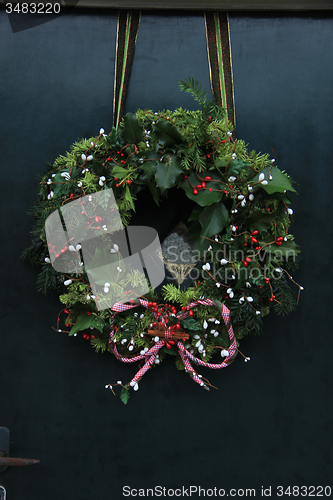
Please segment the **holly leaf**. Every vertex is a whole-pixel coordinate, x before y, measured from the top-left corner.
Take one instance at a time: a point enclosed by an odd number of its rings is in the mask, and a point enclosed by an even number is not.
[[[158,143],[163,147],[171,147],[182,142],[182,138],[181,135],[176,127],[172,125],[169,121],[165,120],[160,120],[153,126],[153,130],[158,140]]]
[[[229,214],[227,209],[224,204],[220,202],[213,205],[209,206],[204,210],[199,218],[200,223],[203,229],[202,236],[209,237],[213,235],[218,234],[226,225],[229,219]]]
[[[126,185],[125,195],[125,199],[130,203],[131,208],[135,211],[135,205],[128,185]]]
[[[174,186],[178,178],[183,172],[181,165],[181,159],[173,154],[164,154],[163,161],[158,162],[155,167],[155,178],[156,182],[162,193],[168,189]]]
[[[120,395],[120,398],[122,402],[126,405],[130,397],[130,390],[123,387],[122,388]]]
[[[276,192],[284,192],[285,190],[293,192],[297,192],[292,186],[291,182],[287,175],[282,172],[276,167],[272,167],[268,166],[263,169],[261,173],[264,173],[265,179],[269,182],[265,185],[257,184],[269,194]],[[260,173],[253,178],[253,182],[258,182]],[[272,175],[272,179],[268,178]]]
[[[140,124],[135,114],[127,113],[124,118],[124,122],[122,136],[126,142],[131,144],[140,142],[143,138],[143,128]]]

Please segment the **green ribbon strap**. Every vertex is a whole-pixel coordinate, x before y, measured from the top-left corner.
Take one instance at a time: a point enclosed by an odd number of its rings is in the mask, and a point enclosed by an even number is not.
[[[214,99],[224,108],[227,110],[227,119],[235,126],[235,115],[232,70],[229,25],[228,12],[214,12],[206,11],[205,15],[206,35],[211,85]]]
[[[133,61],[136,42],[140,20],[141,11],[128,11],[120,10],[118,15],[117,39],[115,69],[114,94],[113,119],[113,125],[117,128],[123,114],[124,110],[126,95]]]

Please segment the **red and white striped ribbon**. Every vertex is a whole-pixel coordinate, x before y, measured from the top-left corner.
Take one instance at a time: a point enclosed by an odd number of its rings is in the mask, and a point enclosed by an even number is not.
[[[213,369],[220,369],[228,366],[233,359],[237,350],[237,346],[230,318],[230,310],[222,303],[222,318],[228,329],[228,335],[231,343],[228,348],[228,354],[221,363],[208,363],[196,357],[187,350],[181,341],[177,342],[179,354],[184,364],[186,372],[190,374],[194,381],[207,390],[210,389],[191,365],[190,360],[194,362],[195,364]],[[161,339],[154,344],[146,353],[128,357],[120,355],[114,340],[116,333],[113,327],[113,321],[111,325],[110,342],[110,347],[117,359],[125,363],[129,363],[139,361],[144,359],[145,363],[131,380],[130,386],[134,386],[142,377],[153,364],[160,349],[166,344],[167,340]],[[175,317],[179,320],[186,318],[190,310],[199,305],[205,305],[211,307],[216,305],[211,299],[201,299],[190,303],[183,312],[178,313]],[[128,305],[120,303],[116,303],[111,309],[116,313],[122,312],[139,306],[140,305],[148,309],[148,301],[139,298],[139,304],[136,303]],[[155,318],[162,323],[165,328],[165,338],[172,338],[172,332],[171,328],[166,326],[168,315],[158,317],[156,313],[152,311]]]

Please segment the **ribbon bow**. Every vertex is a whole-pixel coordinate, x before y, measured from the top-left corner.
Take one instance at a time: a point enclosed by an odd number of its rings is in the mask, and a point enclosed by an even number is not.
[[[237,351],[237,346],[231,322],[229,309],[222,303],[222,318],[226,326],[231,344],[228,348],[228,354],[221,363],[211,363],[205,362],[191,354],[184,346],[183,342],[184,336],[176,342],[179,354],[184,364],[186,373],[190,375],[196,383],[208,390],[210,390],[208,386],[202,379],[191,365],[190,361],[198,365],[214,369],[220,369],[229,365],[234,358]],[[140,368],[130,382],[129,386],[134,387],[147,371],[153,364],[160,349],[169,342],[176,343],[171,339],[175,338],[172,328],[167,326],[168,314],[164,316],[158,316],[157,312],[152,311],[154,316],[164,329],[164,338],[160,338],[145,354],[141,354],[130,357],[123,356],[118,353],[117,347],[115,341],[116,332],[111,322],[110,347],[117,359],[125,363],[129,363],[138,361],[145,360],[144,366]],[[204,305],[212,307],[217,305],[210,299],[199,299],[186,306],[185,310],[175,315],[175,319],[181,320],[187,317],[190,311],[198,305]],[[139,298],[138,303],[130,304],[115,303],[112,309],[116,313],[122,312],[139,306],[140,305],[148,309],[148,301]],[[159,331],[156,336],[161,336]]]

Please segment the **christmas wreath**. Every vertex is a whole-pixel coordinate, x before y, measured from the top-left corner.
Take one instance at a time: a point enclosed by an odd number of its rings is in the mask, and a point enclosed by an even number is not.
[[[269,155],[248,151],[244,142],[234,138],[232,126],[227,120],[225,110],[213,102],[207,102],[206,95],[197,81],[190,79],[180,82],[180,89],[191,93],[201,106],[201,111],[188,111],[181,108],[174,111],[137,110],[135,114],[128,113],[117,128],[106,134],[102,128],[98,136],[77,141],[66,155],[58,157],[41,179],[38,199],[32,211],[35,221],[31,245],[24,251],[24,256],[42,268],[37,281],[39,291],[57,290],[64,308],[59,315],[56,330],[74,336],[80,333],[98,351],[110,351],[122,362],[143,361],[143,365],[129,384],[108,384],[112,391],[114,385],[122,385],[121,398],[126,404],[131,387],[138,390],[138,381],[149,368],[162,362],[167,354],[174,354],[177,368],[186,370],[198,384],[209,390],[209,382],[196,372],[191,363],[212,368],[224,368],[237,356],[240,339],[250,333],[258,333],[264,316],[273,308],[279,314],[291,313],[296,303],[290,281],[298,287],[298,296],[302,287],[295,282],[290,273],[297,265],[299,249],[289,231],[293,213],[289,193],[295,192],[291,178],[277,167]],[[169,283],[157,289],[150,288],[144,296],[136,291],[147,284],[147,279],[134,271],[122,275],[120,250],[102,217],[83,203],[99,194],[98,208],[107,212],[111,210],[109,202],[112,192],[123,226],[128,226],[135,211],[137,198],[148,193],[157,205],[174,190],[181,192],[192,205],[187,225],[193,244],[196,275],[186,289]],[[117,272],[109,280],[102,276],[96,278],[98,295],[91,288],[80,244],[73,238],[61,242],[61,249],[49,242],[45,229],[48,218],[76,200],[80,204],[81,218],[86,222],[86,231],[97,237],[90,239],[89,256],[93,260],[117,259]],[[123,299],[103,309],[103,301],[114,289]],[[211,357],[220,353],[219,362],[211,363]],[[77,268],[70,267],[74,254]],[[73,215],[71,225],[79,223]],[[59,324],[64,318],[66,327]],[[55,265],[60,260],[63,267]]]

